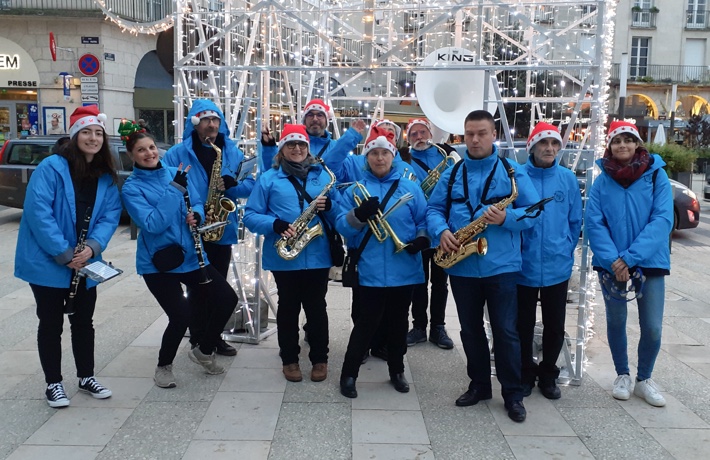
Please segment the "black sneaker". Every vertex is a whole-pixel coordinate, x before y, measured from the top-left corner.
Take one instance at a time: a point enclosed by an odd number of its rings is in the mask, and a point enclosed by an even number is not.
[[[220,355],[227,356],[233,356],[237,355],[237,350],[233,347],[220,338],[216,345],[216,353]]]
[[[46,391],[46,398],[48,403],[50,407],[57,408],[66,407],[70,405],[70,401],[66,394],[62,383],[60,381],[59,383],[48,384]]]
[[[416,328],[412,328],[407,334],[406,343],[407,341],[407,346],[412,346],[418,343],[425,342],[427,339],[426,331],[422,329]]]
[[[437,326],[432,326],[429,337],[429,341],[435,344],[439,347],[443,349],[451,349],[455,346],[452,340],[448,335],[444,325],[439,325]]]
[[[104,387],[96,381],[95,377],[91,376],[93,377],[82,378],[79,383],[79,390],[89,394],[97,399],[104,399],[108,398],[112,396],[112,392],[108,389]]]

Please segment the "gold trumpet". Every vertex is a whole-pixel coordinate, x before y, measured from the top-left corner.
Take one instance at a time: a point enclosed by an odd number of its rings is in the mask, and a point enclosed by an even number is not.
[[[382,243],[390,236],[395,246],[395,253],[398,253],[406,248],[408,244],[401,241],[391,227],[385,218],[381,210],[378,210],[376,215],[368,219],[368,224],[374,236],[378,242]],[[362,202],[370,198],[370,194],[364,186],[356,181],[353,190],[353,195],[355,203],[359,207]],[[358,196],[358,189],[362,197]]]

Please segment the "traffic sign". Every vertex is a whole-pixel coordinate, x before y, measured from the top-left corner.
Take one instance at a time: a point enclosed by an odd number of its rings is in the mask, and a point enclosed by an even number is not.
[[[94,54],[86,53],[79,58],[78,65],[80,71],[83,75],[88,76],[93,76],[99,73],[100,68],[100,64],[99,60]]]
[[[82,94],[81,97],[81,101],[84,102],[98,102],[99,98],[98,94]]]
[[[99,90],[99,86],[98,83],[94,82],[87,82],[81,84],[81,93],[84,94],[98,94]]]
[[[98,82],[98,77],[80,77],[80,82],[83,83],[91,83]]]

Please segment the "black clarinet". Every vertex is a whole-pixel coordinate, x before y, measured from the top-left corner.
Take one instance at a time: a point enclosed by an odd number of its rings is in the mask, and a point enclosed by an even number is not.
[[[201,241],[201,237],[196,225],[189,225],[189,227],[194,243],[200,269],[201,278],[198,284],[207,284],[212,281],[207,272]],[[193,213],[189,196],[187,190],[183,195],[188,214]]]
[[[73,275],[69,294],[64,307],[64,313],[68,315],[72,315],[76,312],[75,307],[75,298],[78,292],[79,285],[81,280],[81,273],[77,270],[73,270]],[[80,253],[85,249],[87,236],[92,213],[90,205],[86,210],[80,234],[74,252],[74,254]]]

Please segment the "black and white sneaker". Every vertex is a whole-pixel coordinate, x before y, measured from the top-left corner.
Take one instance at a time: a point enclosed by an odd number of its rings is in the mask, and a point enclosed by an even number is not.
[[[66,407],[70,405],[70,401],[66,394],[62,382],[47,385],[46,394],[47,401],[50,407],[57,408]]]
[[[112,396],[112,392],[108,389],[104,387],[96,381],[95,377],[91,376],[93,377],[82,378],[79,383],[79,390],[89,394],[95,398],[99,399],[103,399],[108,398]]]

